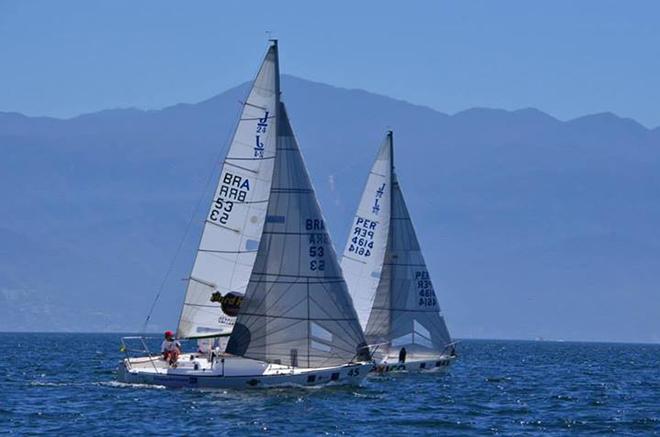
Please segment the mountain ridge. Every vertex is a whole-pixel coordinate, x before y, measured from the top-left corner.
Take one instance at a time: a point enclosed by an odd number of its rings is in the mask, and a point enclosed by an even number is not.
[[[660,128],[651,129],[608,112],[562,121],[535,108],[508,110],[473,108],[450,115],[361,90],[356,91],[283,76],[284,99],[337,250],[341,252],[350,221],[376,150],[387,128],[395,128],[396,166],[451,333],[458,337],[535,338],[577,340],[660,341],[660,310],[646,303],[653,299],[660,269]],[[201,202],[166,285],[151,330],[174,325],[184,289],[180,280],[188,274],[199,229],[217,171],[249,84],[245,83],[200,102],[171,105],[158,110],[122,109],[100,111],[65,119],[0,113],[0,171],[4,181],[0,188],[0,306],[0,330],[135,331],[139,328],[197,204]]]
[[[615,120],[619,122],[632,122],[642,129],[648,131],[660,130],[660,126],[654,127],[647,127],[633,118],[622,116],[610,111],[605,111],[583,115],[563,120],[535,107],[524,107],[510,110],[490,107],[473,107],[460,110],[450,114],[426,105],[417,104],[404,99],[400,99],[358,88],[346,88],[310,80],[287,74],[282,74],[283,80],[294,80],[347,92],[367,95],[371,97],[382,98],[427,110],[450,117],[462,116],[473,111],[492,111],[513,114],[530,112],[550,120],[565,123],[578,122],[584,119],[599,118],[606,118]],[[105,115],[122,112],[129,113],[141,113],[145,114],[206,104],[214,101],[224,95],[239,90],[246,90],[251,82],[246,81],[211,97],[195,102],[177,103],[157,108],[140,108],[132,106],[109,108],[86,112],[69,117],[58,117],[39,115],[30,115],[14,111],[0,111],[0,116],[19,116],[23,118],[59,121],[68,121],[101,114]]]

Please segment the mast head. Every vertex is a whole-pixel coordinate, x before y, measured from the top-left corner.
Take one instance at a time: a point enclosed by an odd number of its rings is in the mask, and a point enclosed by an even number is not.
[[[386,135],[389,141],[390,155],[390,169],[393,174],[394,171],[394,163],[393,134],[393,130],[389,129],[388,129]]]

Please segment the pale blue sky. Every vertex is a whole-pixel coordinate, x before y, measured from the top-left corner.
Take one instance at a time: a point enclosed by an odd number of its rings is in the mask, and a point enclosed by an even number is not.
[[[240,2],[208,1],[40,1],[0,0],[0,110],[17,111],[33,115],[69,116],[105,108],[122,107],[159,108],[170,104],[203,100],[251,78],[266,47],[266,29],[281,40],[282,69],[285,73],[342,87],[359,88],[422,104],[450,113],[477,106],[511,109],[534,106],[562,119],[608,110],[655,128],[660,124],[660,1],[559,0],[545,1],[352,1]]]

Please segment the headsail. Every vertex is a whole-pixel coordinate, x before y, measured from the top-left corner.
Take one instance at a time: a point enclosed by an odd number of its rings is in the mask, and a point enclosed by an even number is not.
[[[390,224],[391,207],[392,153],[392,136],[390,132],[382,144],[369,174],[365,188],[351,228],[348,240],[341,261],[341,266],[357,313],[362,326],[366,327],[376,290],[380,282],[383,263],[387,246]]]
[[[282,103],[278,115],[278,129],[277,148],[267,218],[249,285],[227,348],[227,352],[263,361],[307,368],[341,365],[358,357],[365,358],[364,337],[339,266],[309,177]]]
[[[252,270],[263,228],[271,184],[276,142],[275,122],[279,97],[279,74],[277,44],[273,44],[269,49],[262,64],[246,101],[220,174],[220,178],[204,226],[202,236],[189,281],[176,335],[183,338],[197,338],[226,335],[232,331],[238,309]]]
[[[363,299],[369,293],[371,300],[369,318],[364,325],[367,341],[371,344],[382,344],[379,349],[384,355],[397,354],[401,347],[405,347],[409,357],[438,354],[444,351],[451,341],[415,231],[395,172],[391,170],[391,194],[388,213],[389,225],[386,236],[378,235],[379,239],[387,238],[386,249],[382,261],[382,270],[373,269],[369,274],[369,269],[363,268],[361,283],[347,272],[355,271],[355,265],[350,256],[349,246],[352,242],[350,237],[341,267],[345,270],[351,292],[355,300]],[[377,277],[378,283],[374,292],[363,284],[374,284],[363,277],[367,274],[371,277]],[[375,164],[378,164],[383,154],[382,146]],[[386,140],[392,144],[392,135],[390,131]],[[371,189],[368,183],[365,195]],[[388,156],[392,159],[391,150]]]

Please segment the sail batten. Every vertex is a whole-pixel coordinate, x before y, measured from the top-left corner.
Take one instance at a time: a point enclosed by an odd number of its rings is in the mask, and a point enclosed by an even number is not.
[[[206,218],[187,289],[176,335],[183,338],[202,338],[229,334],[233,328],[241,297],[245,292],[256,254],[255,244],[260,240],[265,218],[268,194],[270,190],[276,143],[275,127],[279,97],[279,72],[277,46],[272,44],[266,55],[244,104],[231,142],[224,160],[216,189]]]

